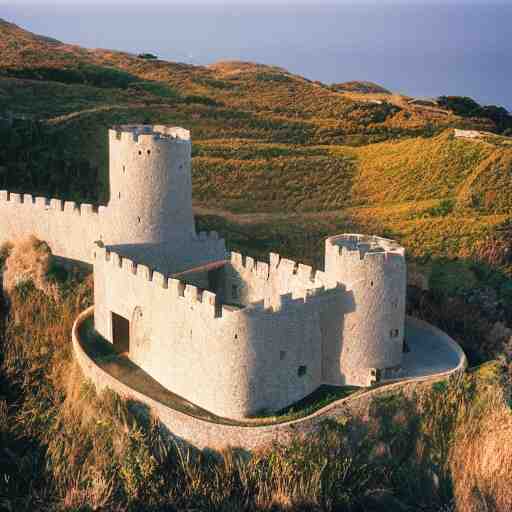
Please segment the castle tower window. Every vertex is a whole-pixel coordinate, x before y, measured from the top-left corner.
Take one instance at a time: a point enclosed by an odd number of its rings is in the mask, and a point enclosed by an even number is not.
[[[121,199],[121,194],[119,191],[118,195],[118,199]]]
[[[399,329],[392,329],[390,332],[390,337],[393,338],[397,338],[399,335]]]
[[[141,223],[141,217],[139,216],[137,217],[138,223]]]
[[[151,152],[148,148],[147,153],[149,156]]]
[[[142,150],[139,150],[138,153],[140,155],[142,155]]]
[[[127,172],[126,171],[126,167],[127,166],[123,165],[123,173]]]
[[[286,351],[280,351],[280,360],[284,360],[286,356]]]
[[[300,377],[302,377],[306,375],[307,371],[307,366],[303,365],[302,365],[298,367],[297,374]]]
[[[232,285],[231,292],[232,298],[234,299],[238,299],[239,297],[238,286],[236,285]]]

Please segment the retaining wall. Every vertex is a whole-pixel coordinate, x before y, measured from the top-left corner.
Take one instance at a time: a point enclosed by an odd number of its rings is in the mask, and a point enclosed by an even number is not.
[[[230,446],[250,450],[260,449],[268,446],[275,442],[286,443],[299,434],[306,435],[316,430],[324,420],[352,415],[366,416],[372,399],[383,394],[400,391],[409,396],[419,387],[432,384],[464,371],[466,364],[466,360],[461,348],[446,334],[427,323],[409,317],[408,322],[414,323],[430,330],[438,336],[441,342],[448,344],[459,357],[459,364],[451,370],[433,375],[393,383],[356,394],[332,403],[305,418],[271,425],[259,426],[236,426],[210,422],[177,411],[139,392],[120,382],[98,366],[86,353],[82,346],[79,334],[80,328],[85,319],[91,316],[95,308],[91,307],[78,316],[74,324],[72,337],[75,356],[86,378],[91,380],[98,392],[108,388],[123,397],[140,403],[140,411],[144,414],[152,414],[159,420],[168,433],[176,439],[190,444],[201,449],[207,448],[220,450]]]

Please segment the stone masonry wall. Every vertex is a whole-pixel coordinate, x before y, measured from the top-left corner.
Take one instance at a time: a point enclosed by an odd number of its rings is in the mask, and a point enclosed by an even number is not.
[[[168,273],[183,271],[185,268],[227,257],[224,242],[214,233],[196,235],[192,210],[191,187],[191,144],[189,132],[180,128],[157,126],[121,126],[109,131],[109,184],[110,196],[108,205],[96,207],[77,203],[0,191],[0,243],[31,235],[47,242],[56,256],[78,262],[92,263],[91,255],[95,241],[101,241],[118,253]]]
[[[264,409],[277,410],[308,395],[322,383],[322,336],[334,336],[322,323],[324,316],[337,319],[347,303],[344,289],[337,287],[327,290],[319,286],[298,297],[288,294],[280,297],[279,306],[266,307],[263,302],[240,308],[219,304],[215,294],[152,271],[146,265],[135,265],[132,261],[98,247],[94,263],[95,295],[95,328],[104,338],[112,342],[112,312],[131,321],[130,358],[163,386],[192,402],[220,416],[239,418],[254,414]]]
[[[100,239],[100,226],[104,223],[105,215],[105,208],[100,208],[98,212],[89,204],[79,204],[72,202],[65,202],[56,199],[48,200],[43,197],[33,197],[29,194],[22,195],[0,190],[0,244],[32,235],[47,242],[56,256],[87,263],[92,263],[93,242]]]
[[[225,267],[225,288],[224,292],[226,301],[230,303],[239,303],[245,305],[252,303],[262,302],[267,307],[278,309],[283,297],[288,296],[292,298],[303,297],[309,293],[315,293],[325,288],[325,284],[322,272],[313,272],[312,267],[288,259],[282,258],[276,253],[269,253],[269,263],[257,261],[248,256],[244,258],[241,254],[232,251],[230,264]],[[334,288],[337,283],[332,283],[330,287]]]
[[[33,196],[29,194],[18,194],[0,190],[0,244],[33,235],[47,242],[55,256],[76,262],[93,263],[92,253],[96,241],[102,241],[108,243],[113,225],[110,207],[101,206],[97,208],[92,205]],[[174,245],[170,243],[167,251],[162,248],[158,254],[143,244],[125,244],[121,247],[117,246],[121,253],[137,254],[137,260],[146,262],[160,269],[170,272],[178,271],[207,262],[225,258],[226,252],[224,240],[219,238],[216,232],[201,232],[197,235],[194,233]]]
[[[86,378],[91,380],[99,392],[105,389],[111,389],[125,398],[134,400],[140,404],[139,408],[142,414],[156,416],[165,432],[176,440],[203,449],[221,450],[230,447],[248,450],[256,450],[269,447],[274,443],[288,443],[298,435],[306,436],[317,429],[324,420],[350,416],[356,416],[363,419],[368,416],[370,404],[375,397],[391,393],[402,392],[409,397],[414,392],[433,383],[463,372],[466,364],[464,353],[456,343],[442,331],[422,321],[409,317],[407,322],[416,323],[433,331],[441,340],[452,348],[459,358],[459,365],[452,370],[434,375],[386,385],[356,394],[332,403],[304,418],[265,426],[236,426],[210,422],[188,415],[164,405],[122,383],[98,366],[86,353],[81,345],[80,330],[82,322],[93,313],[91,308],[78,317],[73,328],[73,346],[76,358]]]
[[[339,385],[347,384],[365,386],[369,385],[379,380],[392,379],[399,376],[399,369],[402,356],[404,333],[406,286],[406,267],[404,251],[396,242],[378,237],[371,237],[360,235],[339,235],[327,239],[325,249],[325,268],[326,278],[332,282],[343,282],[351,296],[353,304],[349,313],[344,316],[342,322],[340,342],[324,346],[324,373],[328,383]]]

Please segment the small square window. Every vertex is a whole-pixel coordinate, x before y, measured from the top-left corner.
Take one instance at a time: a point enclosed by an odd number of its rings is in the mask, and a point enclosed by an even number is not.
[[[239,297],[238,291],[238,287],[236,285],[232,285],[231,292],[233,300],[234,299],[238,299]]]
[[[307,372],[307,366],[303,365],[302,365],[298,367],[297,374],[299,377],[303,377]]]
[[[399,330],[397,329],[392,329],[390,332],[390,336],[391,338],[395,338],[399,337]]]

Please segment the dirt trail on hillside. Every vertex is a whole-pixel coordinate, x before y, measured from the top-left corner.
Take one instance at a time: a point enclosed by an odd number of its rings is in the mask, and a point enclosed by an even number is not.
[[[295,219],[323,219],[338,218],[344,215],[342,210],[311,212],[281,212],[271,213],[267,212],[263,213],[234,213],[226,210],[216,209],[198,205],[194,205],[193,209],[196,215],[212,215],[222,217],[229,221],[245,224],[254,224],[263,222],[267,222],[278,219],[294,220]]]

